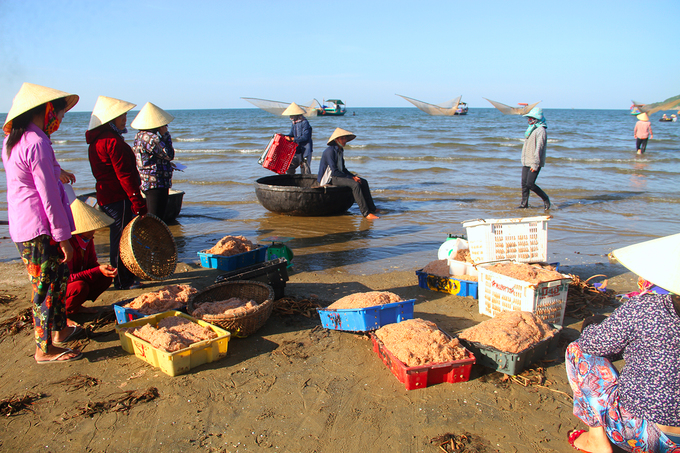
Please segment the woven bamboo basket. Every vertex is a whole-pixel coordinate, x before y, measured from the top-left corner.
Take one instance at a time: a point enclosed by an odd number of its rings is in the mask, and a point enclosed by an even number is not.
[[[167,226],[163,221],[153,214],[148,214],[136,217],[124,228],[120,242],[120,257],[127,268],[141,279],[150,280],[163,280],[174,274],[177,263],[177,249],[174,238]]]
[[[250,335],[262,327],[271,315],[274,305],[274,291],[271,286],[261,282],[244,280],[236,280],[213,285],[198,292],[188,301],[188,311],[190,315],[228,330],[233,336],[244,338]],[[258,306],[246,311],[232,316],[222,315],[193,315],[196,305],[206,302],[224,301],[233,297],[246,300],[253,300],[258,303]]]

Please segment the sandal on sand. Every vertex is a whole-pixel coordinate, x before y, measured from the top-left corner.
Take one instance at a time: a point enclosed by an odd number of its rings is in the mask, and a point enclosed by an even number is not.
[[[77,325],[75,326],[70,326],[73,327],[73,331],[62,341],[52,341],[55,345],[68,343],[68,342],[73,340],[81,334],[84,330],[81,326]]]
[[[68,354],[75,353],[75,351],[71,349],[66,349],[65,351],[50,359],[36,360],[37,364],[61,363],[69,362],[78,360],[82,359],[83,355],[82,352],[79,352],[74,356],[70,358],[59,360],[64,356]]]
[[[587,431],[585,430],[570,430],[568,433],[568,443],[576,450],[581,452],[590,453],[585,450],[579,448],[575,446],[574,442],[584,433]]]

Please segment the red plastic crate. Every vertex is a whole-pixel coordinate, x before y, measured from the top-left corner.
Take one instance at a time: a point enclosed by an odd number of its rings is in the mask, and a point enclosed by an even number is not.
[[[275,134],[272,138],[258,161],[265,168],[273,171],[279,174],[285,174],[289,167],[297,149],[297,143],[287,141],[284,135],[280,134]]]
[[[391,353],[377,337],[374,333],[370,334],[373,344],[373,349],[400,382],[404,384],[407,390],[418,389],[445,382],[447,383],[464,382],[469,380],[471,369],[476,360],[474,355],[467,349],[468,358],[462,360],[426,365],[411,367],[407,366]]]

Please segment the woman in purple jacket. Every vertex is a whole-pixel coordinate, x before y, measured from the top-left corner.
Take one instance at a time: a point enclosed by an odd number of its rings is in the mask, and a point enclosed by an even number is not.
[[[38,364],[67,362],[83,358],[80,351],[56,346],[74,338],[82,330],[78,325],[69,326],[66,315],[64,301],[69,273],[67,263],[72,257],[73,251],[69,241],[74,224],[66,193],[60,179],[62,171],[56,159],[49,135],[57,130],[65,112],[73,108],[78,101],[79,96],[37,85],[24,83],[14,99],[3,128],[7,135],[3,143],[2,157],[6,175],[9,230],[28,272],[32,285],[33,316],[36,346],[34,357]]]

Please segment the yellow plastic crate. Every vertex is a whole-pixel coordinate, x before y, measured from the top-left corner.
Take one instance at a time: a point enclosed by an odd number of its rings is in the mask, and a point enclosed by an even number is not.
[[[196,319],[181,312],[173,310],[149,316],[115,326],[123,348],[127,352],[133,354],[169,375],[174,376],[188,372],[192,368],[221,359],[226,356],[230,333],[225,330],[201,320]],[[155,348],[149,343],[127,332],[126,329],[138,327],[148,324],[157,327],[159,321],[169,316],[180,316],[205,327],[212,329],[219,337],[195,343],[188,347],[175,352],[168,352]]]

